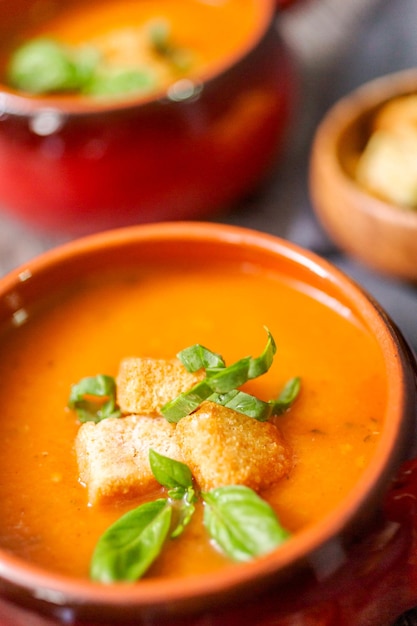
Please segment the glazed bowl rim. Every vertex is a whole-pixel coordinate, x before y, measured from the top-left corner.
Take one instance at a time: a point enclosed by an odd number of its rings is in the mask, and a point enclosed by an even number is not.
[[[343,165],[339,157],[340,139],[349,127],[356,126],[361,119],[386,102],[394,98],[412,92],[412,86],[417,92],[417,68],[411,68],[388,74],[384,74],[358,86],[335,102],[324,115],[317,128],[312,146],[313,159],[325,161],[328,168],[328,176],[333,175],[338,184],[343,185],[355,203],[356,209],[377,219],[406,229],[417,228],[417,211],[400,207],[394,204],[368,193],[349,173]]]
[[[99,115],[111,112],[126,111],[145,108],[160,103],[172,103],[191,102],[197,99],[202,89],[214,84],[225,76],[248,57],[258,46],[272,27],[276,13],[276,0],[262,0],[262,5],[257,26],[239,48],[211,66],[205,71],[197,74],[195,78],[187,77],[176,82],[175,85],[185,82],[184,96],[170,97],[170,88],[159,90],[146,97],[134,95],[120,98],[110,98],[96,99],[86,96],[70,96],[62,95],[32,96],[28,94],[22,94],[0,82],[0,114],[28,116],[43,112],[54,111],[66,116],[91,115]]]
[[[315,254],[274,235],[238,226],[204,222],[164,222],[106,231],[69,242],[46,252],[19,267],[0,279],[0,296],[31,275],[47,273],[56,265],[74,257],[93,256],[104,248],[111,249],[134,243],[182,241],[192,242],[205,241],[213,245],[242,247],[275,257],[287,259],[340,289],[354,311],[360,310],[362,319],[367,322],[386,357],[391,356],[386,362],[387,376],[391,381],[388,391],[387,406],[396,408],[396,419],[387,420],[376,454],[353,490],[344,499],[340,505],[320,522],[299,532],[279,549],[255,561],[212,574],[203,575],[187,580],[187,584],[180,578],[141,581],[135,585],[116,584],[106,585],[60,575],[31,564],[0,549],[0,578],[14,588],[23,589],[37,600],[60,606],[94,605],[102,608],[129,607],[158,607],[171,603],[219,600],[226,593],[235,593],[254,584],[260,586],[278,572],[308,557],[314,566],[314,556],[323,546],[338,540],[343,530],[366,504],[367,500],[377,491],[381,495],[386,491],[389,481],[402,459],[400,450],[405,438],[403,419],[406,409],[405,376],[405,359],[398,341],[395,328],[379,305],[358,285],[340,270]]]

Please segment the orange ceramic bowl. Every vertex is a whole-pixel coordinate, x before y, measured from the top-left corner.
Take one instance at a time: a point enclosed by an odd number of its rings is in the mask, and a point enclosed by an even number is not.
[[[204,623],[219,626],[241,625],[274,626],[387,626],[402,612],[417,602],[417,579],[415,535],[415,501],[417,497],[417,463],[409,459],[416,453],[413,438],[417,413],[416,364],[400,333],[375,302],[345,275],[322,259],[289,243],[266,234],[229,226],[184,222],[138,226],[90,236],[51,251],[19,268],[0,281],[0,326],[3,331],[13,319],[17,326],[49,302],[58,302],[62,287],[71,289],[86,277],[128,266],[143,272],[162,263],[169,267],[220,262],[225,269],[234,264],[252,276],[274,274],[331,308],[348,323],[355,319],[376,345],[388,382],[382,413],[383,426],[378,444],[368,466],[340,503],[319,521],[304,528],[278,549],[259,559],[217,572],[186,578],[150,578],[135,584],[100,585],[81,578],[62,575],[31,563],[3,545],[0,551],[0,613],[2,626],[74,624],[88,626],[156,625],[198,626]],[[329,328],[321,328],[317,319],[309,331],[328,336]],[[309,329],[309,321],[301,309],[298,324]],[[369,373],[369,383],[375,373],[372,369]],[[242,346],[249,339],[242,336]]]
[[[0,202],[2,209],[42,229],[73,234],[83,234],[112,227],[170,219],[193,219],[225,209],[249,192],[266,176],[283,144],[294,94],[294,79],[291,64],[276,29],[277,7],[275,0],[261,0],[255,3],[256,14],[251,31],[237,49],[192,80],[180,80],[170,89],[147,98],[128,98],[98,103],[84,97],[30,97],[0,85]],[[11,41],[41,16],[64,10],[78,0],[51,3],[42,14],[42,5],[32,0],[19,0],[15,3],[2,3],[0,7],[0,34],[2,41]]]

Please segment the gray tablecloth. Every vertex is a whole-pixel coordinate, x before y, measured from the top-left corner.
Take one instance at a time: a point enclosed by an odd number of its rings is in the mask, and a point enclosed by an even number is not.
[[[230,213],[219,216],[218,221],[243,225],[276,234],[312,250],[329,259],[357,281],[376,298],[400,328],[411,345],[417,350],[417,286],[381,276],[342,254],[328,239],[315,219],[309,197],[307,182],[308,163],[311,141],[318,122],[333,102],[357,86],[374,77],[417,65],[417,0],[304,0],[300,5],[296,5],[279,21],[279,27],[293,53],[300,74],[302,93],[295,114],[295,120],[284,156],[278,163],[267,183],[253,195]],[[60,243],[63,239],[34,232],[26,226],[0,215],[0,274],[4,273],[44,250]],[[396,624],[405,626],[417,623],[415,613],[409,613]]]

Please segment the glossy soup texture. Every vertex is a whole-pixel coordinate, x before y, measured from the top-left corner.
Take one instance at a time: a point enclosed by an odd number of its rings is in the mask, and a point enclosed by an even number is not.
[[[86,490],[79,482],[73,443],[79,426],[75,415],[66,408],[70,386],[82,377],[101,373],[116,375],[121,358],[128,356],[172,357],[181,349],[197,342],[223,354],[227,364],[246,355],[258,356],[265,344],[264,324],[269,327],[277,343],[277,353],[270,372],[246,387],[264,400],[275,397],[289,377],[300,375],[302,382],[301,394],[289,412],[280,418],[281,431],[293,449],[296,461],[290,476],[262,495],[274,506],[284,526],[294,533],[320,520],[347,494],[363,471],[375,449],[385,405],[387,380],[380,350],[366,328],[346,309],[322,294],[278,275],[252,266],[206,266],[174,268],[162,267],[121,277],[106,276],[69,289],[36,313],[30,311],[26,323],[4,330],[1,337],[0,384],[2,407],[0,422],[0,545],[29,561],[71,576],[87,577],[92,550],[100,534],[125,511],[137,505],[139,501],[88,507]],[[201,526],[201,510],[178,541],[173,541],[146,575],[185,576],[230,565],[211,547]]]
[[[257,0],[216,0],[209,2],[201,0],[95,0],[88,2],[75,0],[64,2],[55,14],[37,21],[32,27],[25,26],[18,39],[20,44],[38,37],[50,37],[69,46],[93,45],[101,52],[105,61],[118,68],[130,68],[151,67],[159,78],[157,88],[162,88],[186,75],[196,76],[212,71],[242,50],[261,27],[261,12]],[[169,27],[169,44],[187,52],[187,61],[182,68],[171,66],[161,55],[149,52],[146,35],[148,25],[162,19]]]

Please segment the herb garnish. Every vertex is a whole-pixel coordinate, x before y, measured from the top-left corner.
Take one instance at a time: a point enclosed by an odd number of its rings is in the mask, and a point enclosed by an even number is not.
[[[68,403],[68,407],[76,411],[80,422],[92,421],[96,423],[104,419],[111,417],[120,417],[120,411],[116,404],[116,384],[114,378],[110,376],[100,374],[96,376],[86,377],[72,386]]]
[[[12,55],[7,69],[7,80],[11,86],[31,94],[66,93],[75,93],[93,96],[115,96],[132,93],[147,94],[158,88],[158,76],[150,65],[120,66],[108,62],[97,46],[89,44],[70,46],[47,36],[31,39],[20,46]],[[156,55],[162,59],[177,72],[183,73],[190,68],[192,61],[192,52],[173,44],[169,21],[162,19],[150,21],[144,31],[148,47]]]
[[[299,394],[301,385],[299,376],[289,379],[277,398],[266,402],[238,389],[247,381],[258,377],[267,372],[272,364],[276,349],[276,345],[270,330],[265,327],[267,334],[267,342],[263,351],[259,357],[244,357],[227,367],[221,355],[197,343],[179,352],[176,356],[190,373],[205,368],[205,378],[163,406],[161,412],[168,422],[176,423],[182,418],[196,410],[205,399],[229,408],[260,421],[266,421],[272,416],[280,415],[289,409]],[[73,386],[68,404],[70,408],[75,409],[81,422],[90,421],[98,422],[108,417],[120,417],[120,412],[116,404],[116,385],[113,377],[100,374],[95,377],[86,377]]]
[[[249,380],[256,378],[267,372],[272,364],[276,349],[276,345],[270,330],[265,327],[267,334],[267,344],[259,357],[246,357],[237,361],[230,366],[226,366],[221,356],[198,344],[190,347],[178,353],[177,357],[190,372],[205,368],[205,378],[190,389],[164,405],[161,409],[162,415],[170,422],[175,423],[198,408],[201,403],[207,399],[222,405],[226,406],[260,421],[265,421],[272,415],[280,415],[292,405],[300,390],[300,380],[298,376],[288,381],[277,399],[268,402],[264,402],[255,397],[241,391],[237,389]]]
[[[150,450],[149,457],[152,472],[159,483],[168,489],[168,498],[161,498],[142,505],[124,515],[105,531],[97,543],[91,562],[90,573],[93,580],[103,583],[132,582],[140,578],[160,554],[166,539],[179,537],[193,516],[196,500],[200,497],[204,503],[204,526],[217,547],[224,555],[237,562],[247,561],[267,553],[280,545],[289,537],[289,533],[282,527],[272,507],[247,486],[234,485],[217,488],[196,494],[191,473],[187,465]]]

